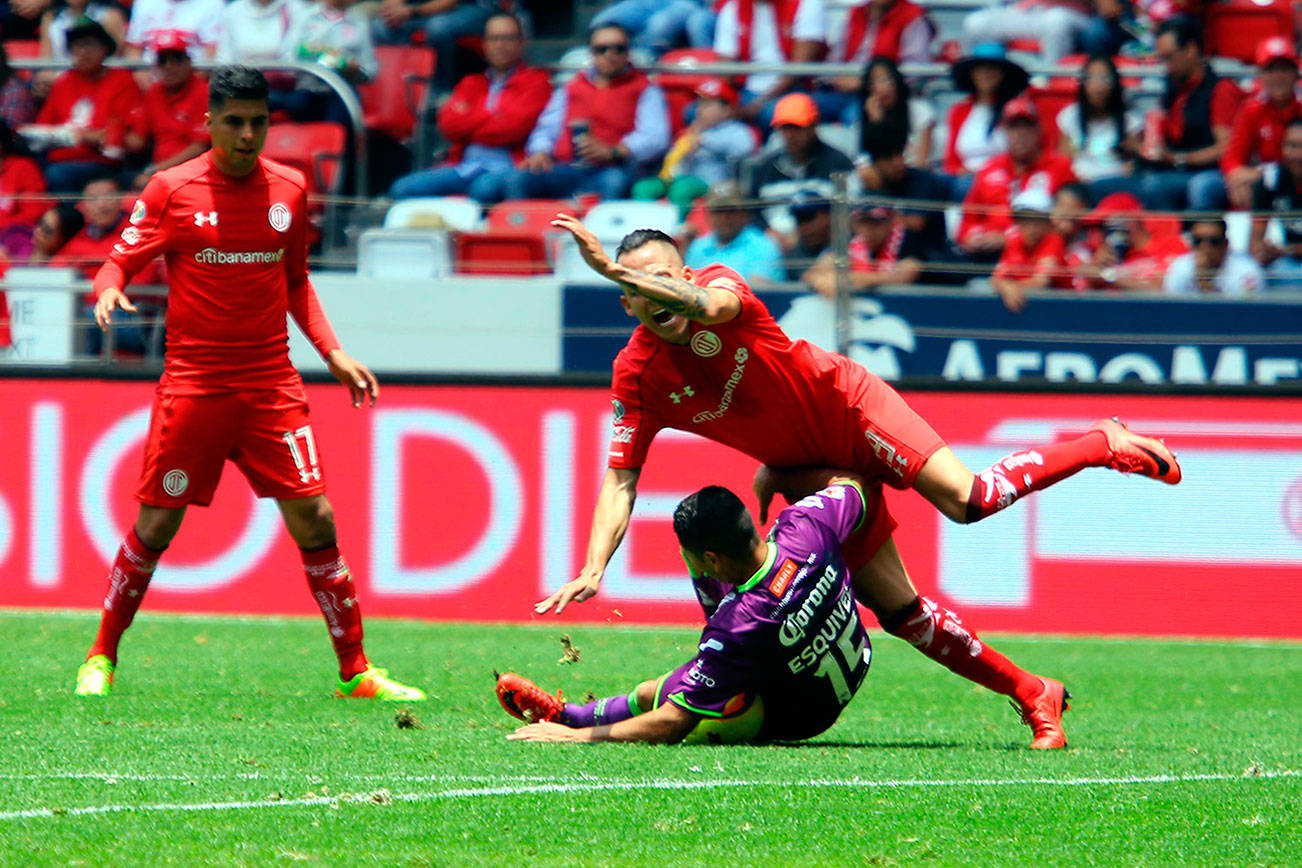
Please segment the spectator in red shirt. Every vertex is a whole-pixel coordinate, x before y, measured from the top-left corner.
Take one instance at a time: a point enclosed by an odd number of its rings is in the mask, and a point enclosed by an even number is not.
[[[922,259],[925,255],[894,208],[879,206],[857,208],[853,213],[854,235],[849,243],[850,287],[853,293],[870,292],[881,286],[914,284],[922,274]],[[826,251],[802,276],[802,280],[824,297],[835,298],[837,291],[837,279],[832,252]]]
[[[1236,115],[1230,138],[1220,162],[1230,203],[1236,209],[1251,208],[1253,186],[1261,176],[1260,164],[1279,162],[1284,131],[1289,122],[1302,116],[1302,104],[1295,92],[1298,79],[1298,66],[1290,41],[1282,37],[1274,37],[1261,43],[1257,52],[1257,64],[1260,68],[1260,92],[1244,101]]]
[[[670,143],[670,125],[664,92],[629,61],[629,36],[621,26],[607,25],[590,32],[591,65],[553,93],[525,145],[527,156],[519,168],[506,174],[503,193],[509,199],[562,197],[578,192],[595,192],[607,199],[624,198],[636,178],[645,173],[651,162],[663,156]]]
[[[1200,26],[1190,18],[1176,17],[1164,22],[1158,29],[1155,49],[1167,72],[1166,89],[1162,99],[1161,141],[1143,155],[1151,167],[1140,179],[1139,196],[1150,209],[1170,211],[1186,208],[1201,211],[1219,210],[1224,198],[1224,187],[1219,166],[1243,93],[1232,80],[1219,78],[1203,56]]]
[[[1052,213],[1054,205],[1051,195],[1042,187],[1030,187],[1017,194],[1011,202],[1013,227],[1008,233],[1007,242],[990,281],[1010,312],[1019,313],[1026,307],[1026,292],[1069,286],[1070,280],[1065,261],[1065,239],[1053,230]]]
[[[423,196],[467,195],[483,203],[494,203],[502,198],[502,182],[506,174],[524,159],[524,146],[551,94],[550,78],[544,71],[527,66],[523,61],[527,46],[521,20],[509,13],[496,13],[484,24],[483,45],[488,68],[484,73],[468,75],[460,80],[438,114],[438,128],[451,147],[446,163],[399,178],[392,186],[388,194],[395,199]]]
[[[122,209],[123,191],[115,177],[103,170],[104,174],[89,181],[83,191],[83,197],[78,207],[85,219],[84,227],[66,242],[50,262],[50,266],[64,266],[77,268],[89,279],[93,277],[118,242],[129,217]],[[114,329],[115,348],[139,355],[157,355],[161,350],[163,305],[144,297],[136,299],[137,313],[121,312],[123,327]],[[90,326],[87,330],[86,352],[97,356],[102,350],[102,335],[93,322],[93,309],[97,296],[92,292],[85,299],[85,317]],[[132,285],[146,285],[162,283],[157,260],[133,278]],[[114,312],[115,323],[119,321],[119,312]]]
[[[1040,188],[1051,197],[1063,184],[1075,181],[1070,158],[1060,152],[1045,151],[1037,109],[1030,99],[1020,97],[1007,102],[1002,113],[1002,122],[1008,142],[1008,150],[992,159],[977,175],[963,203],[963,214],[958,233],[958,245],[968,257],[978,262],[994,263],[1004,249],[1007,229],[1012,225],[1011,200],[1025,189]]]
[[[1164,274],[1173,261],[1188,251],[1176,219],[1168,216],[1146,214],[1140,201],[1131,193],[1114,193],[1102,199],[1086,220],[1092,227],[1088,243],[1091,249],[1088,261],[1073,267],[1074,284],[1077,288],[1161,292]]]
[[[36,162],[25,155],[8,124],[0,120],[0,240],[0,245],[10,257],[29,248],[36,223],[49,205],[42,195],[46,190],[46,183]]]
[[[89,179],[103,172],[104,167],[119,168],[124,155],[124,143],[127,124],[140,103],[140,93],[128,70],[107,68],[103,61],[117,49],[114,40],[98,22],[86,18],[68,31],[68,41],[73,67],[60,74],[51,87],[50,94],[37,116],[35,128],[23,128],[51,148],[46,153],[46,179],[51,191],[65,193],[79,191]]]
[[[210,146],[205,122],[208,106],[207,86],[204,80],[195,74],[188,52],[189,46],[183,34],[177,31],[162,31],[152,40],[156,80],[144,93],[141,106],[126,140],[128,149],[139,153],[149,148],[149,162],[132,178],[131,189],[140,190],[154,172],[177,165],[202,153]]]
[[[957,89],[970,95],[951,106],[947,116],[948,133],[943,162],[943,172],[955,176],[960,188],[956,188],[955,198],[961,199],[973,174],[979,171],[1007,146],[1003,130],[999,122],[1004,106],[1024,91],[1030,79],[1026,70],[1008,59],[1004,45],[997,43],[977,45],[969,56],[959,59],[951,68],[951,76]]]
[[[14,261],[26,265],[38,265],[50,262],[67,242],[80,232],[85,223],[85,218],[77,207],[69,203],[62,203],[46,209],[35,225],[31,241],[31,248],[25,257],[11,256]]]

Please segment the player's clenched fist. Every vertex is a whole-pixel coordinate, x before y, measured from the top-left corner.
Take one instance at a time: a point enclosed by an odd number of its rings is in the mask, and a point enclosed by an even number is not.
[[[125,311],[133,313],[137,311],[136,307],[121,290],[115,287],[109,287],[98,296],[94,309],[95,322],[105,333],[111,323],[111,312],[119,308]]]

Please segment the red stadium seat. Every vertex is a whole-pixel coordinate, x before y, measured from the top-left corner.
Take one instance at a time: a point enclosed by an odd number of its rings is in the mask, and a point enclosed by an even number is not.
[[[1227,0],[1207,6],[1204,30],[1205,49],[1207,54],[1238,59],[1249,64],[1255,63],[1257,47],[1262,41],[1274,37],[1283,37],[1294,43],[1292,4],[1278,0]]]
[[[523,200],[507,200],[490,207],[485,218],[490,230],[510,232],[530,232],[545,233],[551,231],[550,222],[559,212],[578,216],[580,212],[574,201],[566,199],[525,199]]]
[[[4,48],[7,56],[10,60],[21,59],[35,59],[40,57],[41,51],[40,41],[33,39],[29,40],[23,39],[4,40]]]
[[[1059,79],[1050,82],[1046,87],[1029,87],[1026,93],[1034,103],[1039,114],[1044,146],[1045,150],[1056,150],[1060,135],[1057,120],[1059,113],[1067,106],[1078,102],[1078,83],[1073,79]],[[1059,83],[1064,81],[1070,84]]]
[[[381,131],[399,142],[405,141],[412,135],[417,119],[424,110],[435,65],[435,53],[431,48],[420,46],[376,46],[376,53],[379,70],[374,80],[358,86],[358,92],[365,114],[365,124],[368,129]]]
[[[494,231],[458,233],[454,236],[454,269],[456,273],[474,275],[505,275],[524,276],[550,273],[552,268],[547,256],[545,238],[541,232],[518,231]]]
[[[660,64],[678,66],[682,71],[662,72],[655,78],[665,96],[670,116],[673,136],[679,134],[685,125],[684,112],[695,98],[695,90],[702,83],[717,76],[691,70],[700,64],[718,61],[720,57],[710,49],[677,49],[665,53],[661,58]]]
[[[329,122],[275,124],[270,128],[263,153],[269,158],[297,168],[306,174],[310,193],[338,194],[343,181],[343,168],[347,131],[342,125]]]

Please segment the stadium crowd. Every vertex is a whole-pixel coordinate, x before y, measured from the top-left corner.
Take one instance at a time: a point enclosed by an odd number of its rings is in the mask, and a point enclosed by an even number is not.
[[[949,41],[924,3],[907,0],[617,0],[592,18],[582,68],[549,71],[528,64],[530,15],[510,0],[137,0],[126,6],[104,0],[9,0],[0,23],[0,251],[6,264],[55,263],[93,269],[111,247],[132,199],[152,174],[205,150],[206,87],[196,59],[270,66],[292,60],[321,62],[356,89],[366,109],[379,98],[377,46],[419,46],[433,56],[426,82],[439,147],[433,165],[384,179],[390,198],[469,196],[487,209],[524,199],[565,199],[581,210],[600,200],[666,200],[678,208],[689,263],[722,258],[756,280],[798,280],[825,294],[836,288],[830,260],[832,176],[848,172],[855,197],[851,259],[856,292],[884,283],[989,281],[1012,310],[1020,309],[1028,289],[1100,289],[1239,294],[1294,285],[1302,273],[1302,112],[1292,20],[1248,49],[1257,74],[1239,81],[1216,74],[1205,45],[1225,46],[1236,19],[1216,12],[1240,0],[1033,0],[972,11]],[[311,75],[273,74],[273,120],[349,124],[341,96]],[[760,63],[815,62],[862,65],[862,75],[799,77],[766,69],[732,79],[691,72],[691,63],[720,59]],[[1162,87],[1149,108],[1126,72],[1146,64],[1162,69]],[[1229,249],[1225,209],[1254,212],[1246,250]],[[1034,80],[1019,60],[1029,53],[1078,75]],[[949,62],[949,82],[904,77],[902,64]],[[65,62],[63,71],[16,72],[9,53]],[[134,73],[105,63],[113,57],[142,60],[150,69]],[[686,66],[656,76],[638,68],[647,61]],[[1169,215],[1184,209],[1205,214],[1196,224]],[[396,163],[381,147],[383,169]],[[347,167],[351,144],[337,156]]]

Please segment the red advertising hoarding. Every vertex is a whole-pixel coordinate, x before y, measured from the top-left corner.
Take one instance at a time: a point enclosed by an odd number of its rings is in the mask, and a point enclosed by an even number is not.
[[[1102,470],[1088,471],[974,526],[952,525],[912,492],[889,492],[890,507],[901,523],[896,538],[915,581],[981,630],[1302,638],[1302,401],[1270,398],[944,393],[905,395],[977,471],[1012,450],[1072,435],[1103,415],[1121,415],[1136,428],[1162,435],[1180,454],[1186,480],[1175,488]],[[353,409],[338,386],[314,385],[308,388],[343,550],[353,569],[367,614],[458,620],[530,620],[532,604],[573,575],[581,565],[607,446],[611,409],[602,388],[391,386],[374,409]],[[0,606],[95,608],[103,592],[108,562],[136,510],[132,498],[152,396],[152,384],[92,381],[7,379],[3,431],[9,457],[0,468]],[[230,464],[211,508],[193,509],[157,572],[145,607],[151,610],[291,614],[314,612],[295,549],[281,527],[275,504],[255,500]],[[700,621],[672,536],[670,517],[677,500],[704,484],[719,483],[747,493],[755,462],[726,448],[675,432],[662,432],[651,452],[630,531],[597,599],[571,608],[562,620],[682,623]]]

